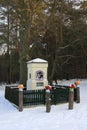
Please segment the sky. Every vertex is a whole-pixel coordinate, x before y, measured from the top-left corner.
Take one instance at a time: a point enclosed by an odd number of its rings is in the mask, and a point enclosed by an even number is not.
[[[0,85],[0,130],[87,130],[87,79],[83,79],[85,80],[80,80],[80,100],[81,100],[80,103],[76,104],[78,103],[74,102],[74,106],[73,110],[69,110],[68,107],[68,103],[66,103],[55,105],[53,105],[52,104],[50,113],[47,113],[46,110],[46,106],[42,105],[43,106],[32,107],[24,108],[22,112],[19,112],[17,108],[7,100],[4,97],[4,92],[5,88],[4,85]],[[60,84],[69,85],[73,83],[77,79],[67,81],[66,80],[60,81]]]

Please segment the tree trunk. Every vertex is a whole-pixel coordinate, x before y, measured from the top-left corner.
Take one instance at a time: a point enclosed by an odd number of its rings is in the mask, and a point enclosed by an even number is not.
[[[27,74],[27,65],[26,64],[28,63],[24,62],[26,61],[20,60],[20,83],[22,84],[26,87]]]

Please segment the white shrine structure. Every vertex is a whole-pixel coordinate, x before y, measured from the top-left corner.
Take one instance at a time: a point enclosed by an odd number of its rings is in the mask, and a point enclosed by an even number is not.
[[[39,58],[35,58],[37,59],[34,59],[30,61],[27,62],[27,90],[33,90],[42,89],[46,86],[48,85],[47,74],[48,62],[45,60]]]

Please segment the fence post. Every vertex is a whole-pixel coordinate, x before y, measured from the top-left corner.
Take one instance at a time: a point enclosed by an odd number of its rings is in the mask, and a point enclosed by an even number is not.
[[[80,103],[80,82],[78,81],[75,82],[76,90],[76,102],[79,103]]]
[[[50,112],[51,108],[51,101],[50,94],[50,90],[46,90],[46,112]]]
[[[76,102],[79,103],[80,103],[80,88],[78,86],[76,90],[77,95],[77,99]]]
[[[45,86],[46,92],[46,112],[50,112],[51,108],[51,98],[50,95],[51,97],[50,90],[53,88],[51,86]]]
[[[23,111],[23,87],[24,89],[23,85],[18,85],[19,91],[19,110],[20,112]]]
[[[69,109],[73,109],[74,96],[74,86],[73,83],[69,89]]]

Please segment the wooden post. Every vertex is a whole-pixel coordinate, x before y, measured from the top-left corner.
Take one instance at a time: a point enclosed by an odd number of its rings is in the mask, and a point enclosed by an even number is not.
[[[50,90],[46,90],[46,112],[50,112],[51,108],[51,101],[50,94]]]
[[[77,85],[76,92],[77,99],[76,102],[79,103],[80,103],[80,89]]]
[[[19,90],[19,111],[23,111],[23,88],[24,88],[23,84],[19,84],[18,86]]]
[[[23,89],[21,88],[19,88],[19,111],[23,111]]]
[[[69,108],[70,110],[73,109],[74,96],[74,89],[73,88],[69,88]]]
[[[76,99],[77,97],[76,102],[79,103],[80,103],[80,81],[76,81],[75,83],[76,91]]]

